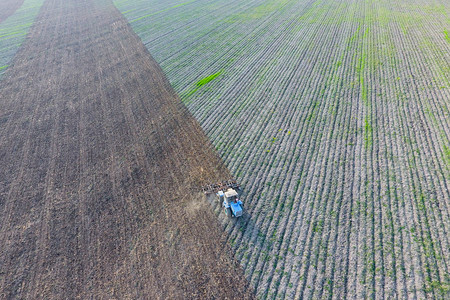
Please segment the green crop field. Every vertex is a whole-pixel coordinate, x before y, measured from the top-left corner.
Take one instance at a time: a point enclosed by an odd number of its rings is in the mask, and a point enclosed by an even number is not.
[[[230,222],[220,215],[224,228],[247,277],[260,298],[378,298],[445,298],[450,292],[449,266],[450,262],[449,224],[450,174],[450,41],[450,2],[429,0],[395,1],[269,0],[235,1],[212,0],[174,1],[117,0],[115,4],[165,71],[171,83],[201,125],[228,166],[242,184],[247,217],[237,222]]]

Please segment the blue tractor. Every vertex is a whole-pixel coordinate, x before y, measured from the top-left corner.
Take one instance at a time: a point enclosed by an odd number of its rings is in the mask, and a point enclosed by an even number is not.
[[[239,196],[237,192],[240,188],[235,179],[230,180],[225,181],[215,184],[210,184],[202,187],[202,189],[208,199],[212,199],[207,195],[216,195],[219,202],[221,202],[225,213],[231,218],[233,217],[237,218],[243,216],[243,204],[241,200],[239,200]]]
[[[242,216],[243,212],[242,207],[243,202],[238,199],[238,194],[234,189],[230,188],[229,188],[224,192],[221,190],[217,192],[217,194],[219,202],[221,202],[225,212],[228,217],[234,217],[238,218],[238,217]]]

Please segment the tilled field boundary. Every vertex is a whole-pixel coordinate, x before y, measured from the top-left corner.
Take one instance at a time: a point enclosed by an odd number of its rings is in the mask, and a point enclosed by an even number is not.
[[[11,15],[23,4],[24,0],[2,0],[4,1],[0,2],[0,23],[4,21],[6,19]]]

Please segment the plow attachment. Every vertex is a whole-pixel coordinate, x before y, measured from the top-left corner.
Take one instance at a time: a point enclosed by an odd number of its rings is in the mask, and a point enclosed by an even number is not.
[[[239,185],[237,184],[236,180],[232,179],[231,180],[227,180],[219,183],[214,184],[210,184],[202,187],[202,191],[206,194],[212,193],[216,193],[220,191],[225,191],[230,188],[235,189],[239,189]]]

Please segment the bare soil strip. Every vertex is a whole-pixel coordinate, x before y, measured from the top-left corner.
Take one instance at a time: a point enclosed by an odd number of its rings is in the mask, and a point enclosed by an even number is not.
[[[26,41],[0,83],[0,279],[0,298],[57,299],[71,298],[138,299],[234,298],[243,299],[253,297],[241,270],[232,258],[215,216],[196,188],[208,181],[228,179],[229,173],[215,153],[198,124],[181,103],[157,64],[123,18],[109,0],[47,0]]]
[[[0,23],[2,22],[15,12],[19,7],[23,4],[24,0],[2,0],[0,3]]]

